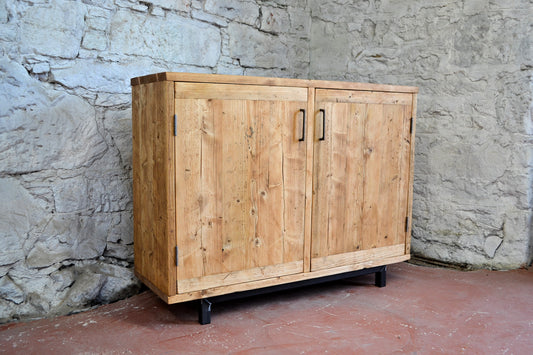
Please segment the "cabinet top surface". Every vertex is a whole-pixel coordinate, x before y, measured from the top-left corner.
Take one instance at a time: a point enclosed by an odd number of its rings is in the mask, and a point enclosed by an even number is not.
[[[302,87],[307,87],[312,88],[357,90],[370,91],[401,92],[406,93],[418,93],[418,87],[363,83],[335,81],[295,79],[246,76],[232,75],[210,74],[183,73],[173,72],[162,72],[154,74],[132,78],[131,83],[132,86],[162,81],[198,82],[203,83],[219,83],[249,85],[279,86]]]

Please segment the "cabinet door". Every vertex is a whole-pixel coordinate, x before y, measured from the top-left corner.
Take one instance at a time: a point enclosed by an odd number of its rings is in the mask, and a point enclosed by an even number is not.
[[[373,260],[404,255],[406,238],[405,226],[408,213],[408,197],[410,153],[410,124],[412,101],[412,94],[362,92],[343,90],[316,90],[316,105],[317,109],[314,150],[313,202],[312,223],[312,271],[335,267],[365,263],[371,267]]]
[[[307,89],[301,88],[189,83],[175,83],[175,110],[177,118],[177,135],[175,139],[176,159],[176,189],[178,265],[178,292],[180,293],[303,272],[306,150],[306,141],[300,141],[307,102]]]

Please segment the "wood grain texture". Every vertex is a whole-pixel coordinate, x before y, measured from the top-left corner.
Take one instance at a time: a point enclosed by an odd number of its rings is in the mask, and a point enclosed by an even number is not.
[[[175,99],[186,99],[190,98],[199,99],[224,100],[273,101],[294,101],[307,102],[307,88],[283,87],[261,86],[256,85],[252,86],[227,84],[216,84],[216,90],[213,90],[213,84],[195,83],[175,83]]]
[[[339,96],[339,90],[317,90],[316,103],[317,111],[323,109],[326,114],[324,141],[320,141],[324,131],[321,113],[316,121],[318,133],[315,138],[314,153],[312,238],[312,261],[311,270],[315,271],[319,264],[321,268],[326,267],[325,263],[337,260],[332,256],[351,253],[405,243],[405,219],[407,212],[407,186],[409,163],[405,158],[408,154],[405,149],[410,149],[410,142],[405,140],[405,130],[409,125],[408,116],[411,104],[403,105],[406,101],[405,95],[409,96],[412,103],[412,95],[403,94],[389,93],[373,93],[346,91]],[[351,263],[351,258],[345,257],[339,260],[347,263]]]
[[[397,245],[389,246],[358,251],[356,252],[341,253],[312,259],[312,265],[313,271],[317,271],[350,265],[354,265],[376,261],[383,259],[401,256],[405,254],[405,244],[399,244]]]
[[[301,89],[297,88],[293,94],[289,88],[282,89],[288,99],[282,100],[279,96],[260,95],[267,99],[259,100],[256,94],[262,92],[263,87],[251,88],[248,100],[245,91],[238,89],[227,90],[226,85],[213,84],[187,85],[176,83],[175,109],[182,117],[178,123],[178,134],[176,138],[176,195],[178,215],[178,245],[179,249],[178,290],[185,293],[204,283],[212,287],[214,279],[241,283],[243,279],[234,275],[247,275],[251,278],[271,277],[272,273],[252,271],[276,269],[275,275],[284,271],[293,273],[295,262],[299,263],[299,272],[303,272],[306,157],[306,143],[298,141],[303,127],[303,115],[300,110],[306,108],[307,100],[301,102]],[[185,88],[185,94],[178,91]]]
[[[402,105],[411,105],[412,101],[412,95],[407,93],[399,93],[397,92],[391,93],[375,92],[358,91],[348,90],[325,90],[317,89],[317,102],[358,103],[379,104]]]
[[[414,154],[414,128],[417,88],[384,85],[183,73],[160,73],[132,79],[135,274],[168,303],[184,301],[319,277],[407,260],[410,252]],[[179,248],[179,264],[176,268],[174,252],[176,244]],[[174,138],[174,112],[177,116],[177,134]],[[325,128],[319,109],[326,111]],[[303,109],[306,115],[306,126],[303,130]],[[409,131],[413,116],[413,132]],[[324,132],[325,141],[318,141]],[[299,141],[304,132],[305,140]]]
[[[302,273],[303,265],[303,261],[296,261],[275,265],[269,265],[230,272],[209,275],[201,277],[185,279],[179,281],[180,293],[198,291],[207,289],[259,280],[300,273]]]
[[[175,243],[175,222],[176,214],[174,194],[174,140],[170,135],[172,124],[173,104],[173,84],[166,82],[159,82],[146,85],[133,87],[132,94],[133,188],[134,212],[134,238],[135,272],[150,280],[160,291],[168,295],[176,294],[176,270],[174,266],[174,255],[168,251],[173,250]]]
[[[361,83],[337,81],[310,80],[247,76],[212,74],[180,73],[174,72],[161,72],[163,73],[152,74],[131,79],[131,86],[160,81],[192,82],[205,83],[219,83],[228,84],[251,85],[278,86],[299,87],[317,89],[333,89],[348,90],[367,91],[386,92],[409,93],[418,93],[418,87],[379,84]]]

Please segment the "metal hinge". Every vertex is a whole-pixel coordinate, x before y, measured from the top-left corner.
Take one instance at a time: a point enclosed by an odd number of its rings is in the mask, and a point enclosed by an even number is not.
[[[177,116],[175,113],[174,118],[174,136],[177,136]]]
[[[407,233],[409,229],[409,217],[406,217],[405,224],[405,233]]]
[[[413,117],[411,117],[410,122],[410,134],[412,134],[413,130]]]
[[[175,254],[176,266],[179,266],[178,251],[178,246],[176,246],[175,249]]]

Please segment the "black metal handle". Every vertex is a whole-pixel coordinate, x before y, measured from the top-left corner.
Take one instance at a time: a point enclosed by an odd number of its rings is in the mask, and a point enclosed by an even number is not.
[[[301,111],[303,114],[303,119],[302,130],[301,139],[300,137],[299,141],[304,141],[305,137],[305,128],[306,116],[305,109],[300,109],[300,113]]]
[[[322,122],[323,130],[322,137],[318,139],[320,140],[318,141],[323,141],[325,140],[326,126],[326,118],[325,120],[326,114],[324,109],[320,109],[319,112],[322,113]]]

